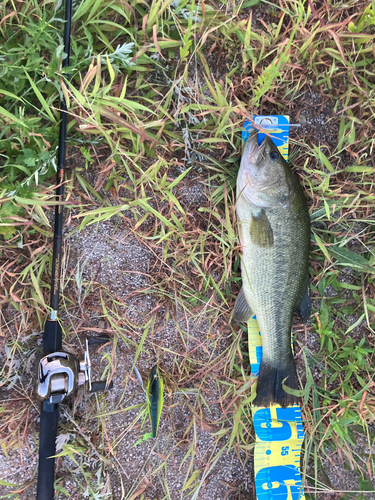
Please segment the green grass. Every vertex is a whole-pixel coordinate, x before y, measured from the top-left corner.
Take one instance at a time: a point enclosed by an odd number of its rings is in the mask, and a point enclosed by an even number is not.
[[[115,410],[102,395],[90,400],[83,412],[72,402],[61,429],[68,437],[61,451],[68,457],[58,462],[62,474],[57,485],[63,499],[67,475],[75,477],[76,497],[110,498],[109,473],[126,498],[153,498],[150,483],[169,497],[169,458],[181,452],[182,498],[199,498],[216,462],[231,448],[248,477],[254,438],[248,406],[249,367],[245,334],[228,323],[239,283],[239,252],[235,220],[235,182],[241,151],[241,125],[248,114],[288,114],[305,126],[292,133],[290,157],[308,198],[312,221],[311,272],[313,315],[306,328],[297,327],[297,359],[304,370],[305,395],[302,400],[306,434],[303,462],[306,492],[311,499],[336,490],[328,462],[335,461],[341,470],[352,469],[357,479],[358,498],[368,499],[373,471],[374,367],[374,179],[375,5],[371,0],[311,2],[301,0],[206,3],[189,0],[174,1],[128,2],[83,0],[74,7],[71,66],[65,79],[59,71],[62,54],[61,5],[27,0],[22,3],[4,2],[1,6],[0,43],[0,157],[1,313],[2,385],[10,390],[0,406],[4,421],[0,434],[2,453],[35,456],[35,450],[24,451],[21,442],[35,431],[38,406],[31,394],[29,356],[33,355],[48,309],[52,229],[50,223],[58,133],[60,97],[63,90],[69,106],[69,155],[77,164],[67,172],[66,216],[70,234],[85,234],[104,223],[131,230],[131,237],[152,256],[152,264],[134,297],[152,297],[151,314],[135,319],[130,313],[136,309],[121,293],[100,281],[84,259],[75,269],[63,267],[62,315],[66,344],[77,353],[83,346],[80,336],[93,316],[104,323],[114,339],[113,346],[99,355],[97,364],[115,374],[124,348],[131,364],[116,392],[118,403]],[[129,394],[133,363],[143,368],[143,380],[153,361],[159,360],[166,394],[161,422],[162,444],[149,445],[151,472],[140,470],[129,493],[120,454],[150,430],[142,390],[134,399]],[[204,467],[196,448],[201,428],[208,428],[214,443]],[[165,346],[157,337],[168,322],[173,323],[181,350]],[[212,381],[220,398],[221,417],[216,419],[209,396]],[[198,184],[204,194],[193,206],[185,189]],[[245,480],[231,490],[232,498],[246,498]],[[182,316],[195,322],[204,332],[199,340]],[[188,415],[181,430],[174,430],[181,409]],[[113,419],[124,424],[117,437],[112,437]],[[344,491],[336,498],[355,498]],[[163,419],[174,431],[163,431]],[[20,485],[10,488],[17,499]],[[88,460],[96,456],[94,468]]]

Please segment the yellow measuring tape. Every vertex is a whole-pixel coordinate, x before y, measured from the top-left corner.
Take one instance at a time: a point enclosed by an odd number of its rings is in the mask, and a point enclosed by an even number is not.
[[[273,405],[269,407],[252,407],[253,422],[256,438],[254,453],[254,472],[257,500],[304,500],[305,498],[302,486],[300,470],[300,458],[301,448],[304,438],[304,433],[300,407],[296,405],[284,408],[278,405]],[[242,137],[246,141],[253,122],[262,126],[268,123],[267,131],[283,156],[287,161],[288,157],[289,117],[283,116],[274,116],[266,117],[255,116],[251,122],[245,122]],[[248,330],[249,353],[251,365],[251,377],[257,379],[259,372],[259,368],[262,357],[262,345],[261,336],[258,324],[255,316],[247,322]],[[256,392],[256,381],[251,387],[252,394]],[[262,140],[260,132],[257,136]]]
[[[302,488],[300,470],[300,458],[301,448],[304,438],[304,433],[300,407],[296,405],[285,408],[273,404],[270,408],[252,407],[253,422],[256,438],[254,453],[254,471],[257,500],[304,500],[305,498]],[[262,348],[261,335],[255,316],[247,322],[248,330],[249,353],[253,378],[257,378],[262,357]],[[256,393],[256,382],[252,386],[252,393]]]

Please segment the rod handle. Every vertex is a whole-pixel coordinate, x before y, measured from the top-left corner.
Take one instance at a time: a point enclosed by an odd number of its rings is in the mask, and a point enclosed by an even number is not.
[[[58,405],[52,405],[45,401],[41,410],[40,419],[40,433],[39,456],[38,481],[37,492],[37,500],[54,500],[54,483],[55,459],[50,457],[55,455],[56,451],[56,440],[59,414],[58,409]]]

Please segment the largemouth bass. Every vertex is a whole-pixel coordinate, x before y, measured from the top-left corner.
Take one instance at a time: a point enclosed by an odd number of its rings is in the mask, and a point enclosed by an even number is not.
[[[246,321],[255,313],[262,337],[263,353],[257,385],[257,396],[253,403],[256,406],[268,406],[272,403],[277,403],[284,407],[297,402],[297,397],[286,393],[283,388],[283,384],[292,389],[298,389],[298,384],[295,365],[291,348],[291,331],[293,312],[297,310],[305,322],[311,314],[308,268],[310,233],[310,222],[307,204],[303,191],[296,177],[270,138],[266,137],[259,147],[257,143],[257,132],[253,131],[245,146],[237,179],[237,200],[236,207],[240,240],[242,248],[241,272],[243,286],[236,300],[234,311],[234,320],[240,322]]]

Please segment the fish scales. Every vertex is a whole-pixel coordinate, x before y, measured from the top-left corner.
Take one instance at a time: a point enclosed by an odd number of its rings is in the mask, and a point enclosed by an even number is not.
[[[283,354],[290,358],[290,333],[293,313],[299,298],[304,291],[301,287],[301,274],[304,278],[307,273],[306,253],[308,253],[308,247],[305,236],[305,227],[309,225],[308,219],[294,216],[292,209],[266,209],[265,211],[274,235],[274,246],[267,248],[262,248],[252,242],[250,235],[250,227],[251,215],[253,211],[251,205],[238,203],[237,211],[241,226],[241,243],[243,254],[241,267],[242,267],[243,284],[246,296],[250,298],[250,307],[255,314],[262,333],[262,341],[264,350],[270,361],[279,359]],[[293,205],[301,204],[299,198],[294,196]],[[278,343],[270,340],[276,339],[279,333]]]

